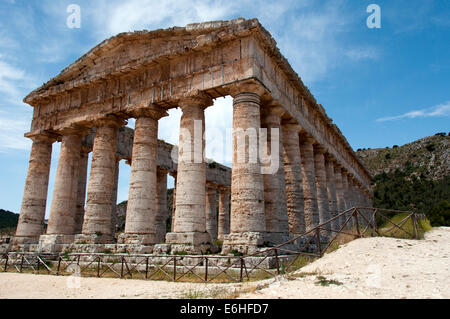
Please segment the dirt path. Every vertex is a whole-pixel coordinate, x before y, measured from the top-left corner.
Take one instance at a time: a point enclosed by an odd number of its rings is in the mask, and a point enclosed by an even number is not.
[[[62,277],[43,275],[0,273],[0,298],[201,298],[210,297],[217,298],[228,297],[243,289],[254,291],[250,293],[242,294],[240,298],[450,298],[450,228],[440,227],[426,234],[426,239],[421,241],[386,238],[372,238],[355,240],[343,246],[338,250],[303,268],[294,276],[289,276],[251,284],[209,284],[177,283],[157,281],[129,280],[102,278],[79,278],[79,283],[75,277]],[[265,288],[254,290],[256,286]],[[318,284],[321,278],[323,286]]]
[[[301,269],[296,275],[301,276],[294,280],[282,279],[269,285],[267,288],[242,296],[244,298],[450,298],[450,227],[439,227],[426,234],[425,240],[408,240],[388,238],[372,238],[355,240]]]

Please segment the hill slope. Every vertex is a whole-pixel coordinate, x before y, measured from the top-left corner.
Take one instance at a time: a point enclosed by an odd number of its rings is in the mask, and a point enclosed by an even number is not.
[[[374,207],[413,211],[426,214],[433,226],[450,226],[450,137],[443,134],[423,138],[405,145],[381,149],[364,149],[357,152],[364,164],[374,176],[372,183],[374,198]]]
[[[404,171],[410,167],[410,175],[434,180],[438,180],[450,175],[450,136],[444,136],[437,135],[426,137],[402,146],[395,146],[391,148],[365,149],[357,151],[357,153],[370,172],[375,176],[382,173],[387,173],[394,172],[398,169]]]

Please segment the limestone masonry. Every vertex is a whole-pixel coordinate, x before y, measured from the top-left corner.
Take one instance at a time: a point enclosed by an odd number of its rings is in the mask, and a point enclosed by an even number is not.
[[[276,42],[256,19],[217,21],[159,30],[122,33],[102,42],[23,100],[34,108],[30,132],[24,134],[33,142],[17,232],[13,244],[20,247],[28,246],[43,250],[60,251],[68,245],[82,249],[83,245],[121,245],[140,247],[137,251],[184,251],[194,253],[217,250],[217,240],[223,241],[222,252],[250,253],[263,246],[279,244],[331,218],[346,209],[354,206],[371,207],[370,174],[359,160],[343,135],[276,47]],[[205,109],[213,104],[213,99],[228,95],[233,96],[233,160],[231,169],[204,158]],[[115,216],[119,160],[126,160],[131,167],[128,203],[124,233],[115,238]],[[266,165],[260,158],[252,162],[251,136],[241,135],[262,128],[268,129],[268,150],[274,142],[280,146],[271,157],[280,161],[276,172],[264,173]],[[158,140],[158,120],[168,115],[167,110],[181,107],[180,139],[178,148]],[[43,233],[52,146],[56,142],[62,142],[47,230]],[[173,213],[166,210],[167,173],[175,178]],[[135,130],[124,127],[130,117],[136,120]],[[172,217],[172,230],[166,234],[166,219]],[[345,220],[336,220],[332,227],[337,229]],[[92,158],[88,177],[88,155],[91,151]],[[239,138],[244,142],[244,148],[237,146]],[[330,229],[325,229],[322,235],[327,237]]]

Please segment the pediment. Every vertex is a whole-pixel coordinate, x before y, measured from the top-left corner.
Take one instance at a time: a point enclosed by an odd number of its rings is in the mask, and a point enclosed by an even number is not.
[[[28,103],[47,91],[57,91],[69,90],[75,87],[129,71],[146,64],[157,63],[161,59],[170,59],[197,50],[205,50],[209,46],[222,42],[240,37],[247,36],[251,30],[261,28],[257,19],[246,20],[242,18],[228,21],[216,21],[191,24],[184,27],[175,27],[150,31],[147,30],[121,33],[103,41],[63,70],[59,74],[40,87],[29,94],[23,101]]]

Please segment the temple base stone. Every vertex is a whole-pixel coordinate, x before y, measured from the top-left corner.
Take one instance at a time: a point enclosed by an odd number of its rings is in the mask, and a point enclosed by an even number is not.
[[[64,245],[71,244],[74,242],[75,235],[51,234],[47,234],[45,235],[41,235],[39,239],[39,251],[42,252],[54,253],[61,252],[64,247]]]
[[[201,253],[205,253],[212,250],[211,249],[214,245],[211,244],[211,239],[209,233],[191,232],[186,232],[180,233],[172,232],[166,234],[166,244],[171,244],[171,249],[172,253],[176,253],[183,252],[195,254]]]
[[[118,244],[139,245],[153,245],[158,242],[157,237],[157,235],[153,234],[133,234],[123,233],[119,235],[118,240]]]
[[[114,243],[114,242],[113,238],[109,235],[97,234],[77,234],[74,239],[74,243],[77,244],[110,244]]]
[[[290,240],[293,236],[283,232],[266,232],[264,236],[264,245],[275,246],[286,242]]]
[[[224,236],[224,240],[222,248],[222,254],[226,254],[235,252],[243,254],[252,254],[258,252],[260,248],[264,246],[265,242],[265,238],[264,233],[258,232],[243,232],[241,233],[232,233]]]
[[[10,244],[13,246],[26,245],[31,245],[38,244],[39,242],[39,237],[22,237],[17,236],[13,237]]]

